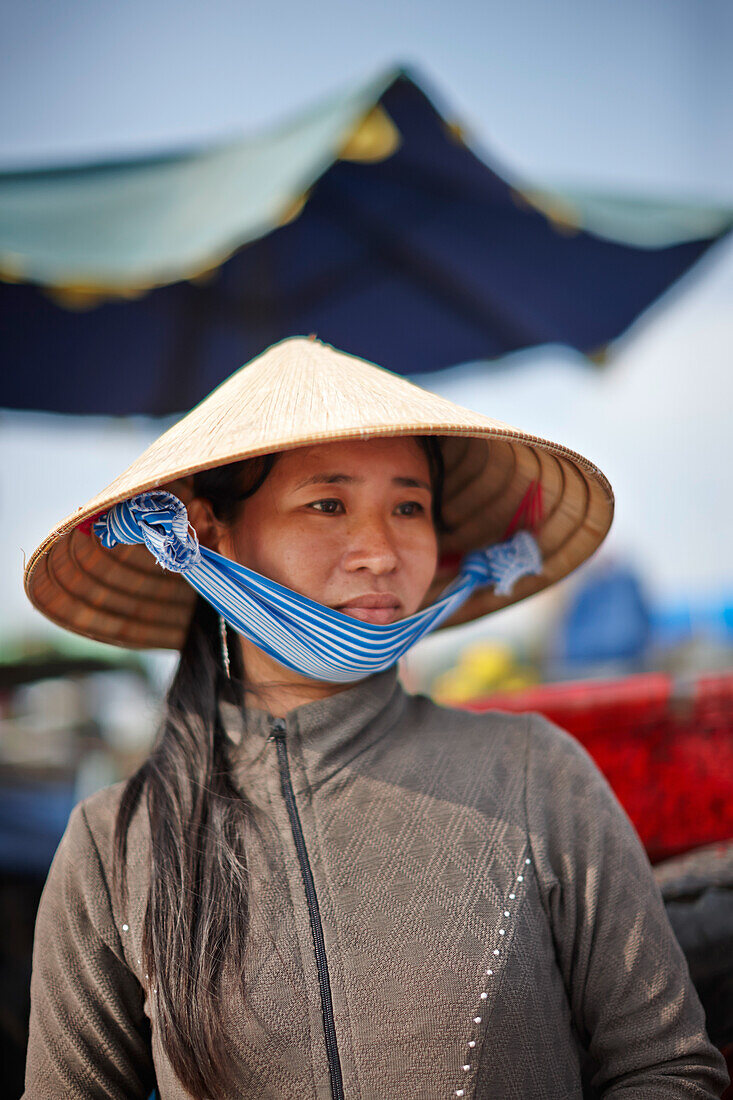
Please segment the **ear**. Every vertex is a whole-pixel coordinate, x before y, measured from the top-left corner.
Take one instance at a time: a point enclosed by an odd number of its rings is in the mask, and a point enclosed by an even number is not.
[[[203,497],[194,497],[187,506],[189,520],[195,531],[201,544],[216,552],[221,552],[219,548],[225,532],[225,525],[215,517],[211,503]]]

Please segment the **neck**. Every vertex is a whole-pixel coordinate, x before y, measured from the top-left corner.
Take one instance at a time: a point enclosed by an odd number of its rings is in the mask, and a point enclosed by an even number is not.
[[[245,702],[252,703],[276,717],[283,717],[290,711],[304,704],[323,699],[344,691],[353,685],[349,683],[332,683],[310,679],[276,661],[240,634],[239,638],[241,649],[245,683]]]

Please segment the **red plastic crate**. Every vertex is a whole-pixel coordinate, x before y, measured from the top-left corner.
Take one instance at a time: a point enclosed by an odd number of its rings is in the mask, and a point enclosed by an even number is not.
[[[648,674],[615,681],[547,685],[515,693],[498,694],[470,703],[469,710],[538,711],[572,734],[583,744],[603,771],[639,833],[653,863],[699,846],[733,837],[733,674],[704,676],[684,685],[663,674]]]

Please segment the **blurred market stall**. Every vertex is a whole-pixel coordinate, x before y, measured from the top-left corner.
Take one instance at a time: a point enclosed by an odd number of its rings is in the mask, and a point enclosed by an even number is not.
[[[4,992],[0,1017],[0,1056],[4,1070],[4,1091],[15,1097],[22,1091],[29,1002],[32,938],[36,911],[49,866],[75,802],[103,786],[130,774],[148,751],[156,722],[157,696],[147,663],[141,657],[69,639],[55,648],[46,645],[0,648],[0,983]]]

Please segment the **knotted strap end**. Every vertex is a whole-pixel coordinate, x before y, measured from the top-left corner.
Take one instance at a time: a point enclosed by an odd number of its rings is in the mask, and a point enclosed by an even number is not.
[[[494,591],[497,596],[510,596],[518,580],[528,575],[540,575],[543,570],[542,556],[538,543],[529,531],[519,531],[506,541],[490,549],[492,571],[494,579]]]
[[[541,553],[538,543],[531,533],[523,530],[514,534],[511,538],[482,550],[471,553],[464,559],[463,570],[472,580],[475,587],[492,585],[497,596],[510,596],[516,582],[524,576],[541,574],[543,566]]]
[[[153,490],[115,505],[93,523],[93,531],[103,546],[108,549],[120,544],[131,545],[143,543],[161,566],[171,572],[183,573],[200,562],[201,556],[197,535],[189,523],[185,505],[174,495],[161,490]]]

